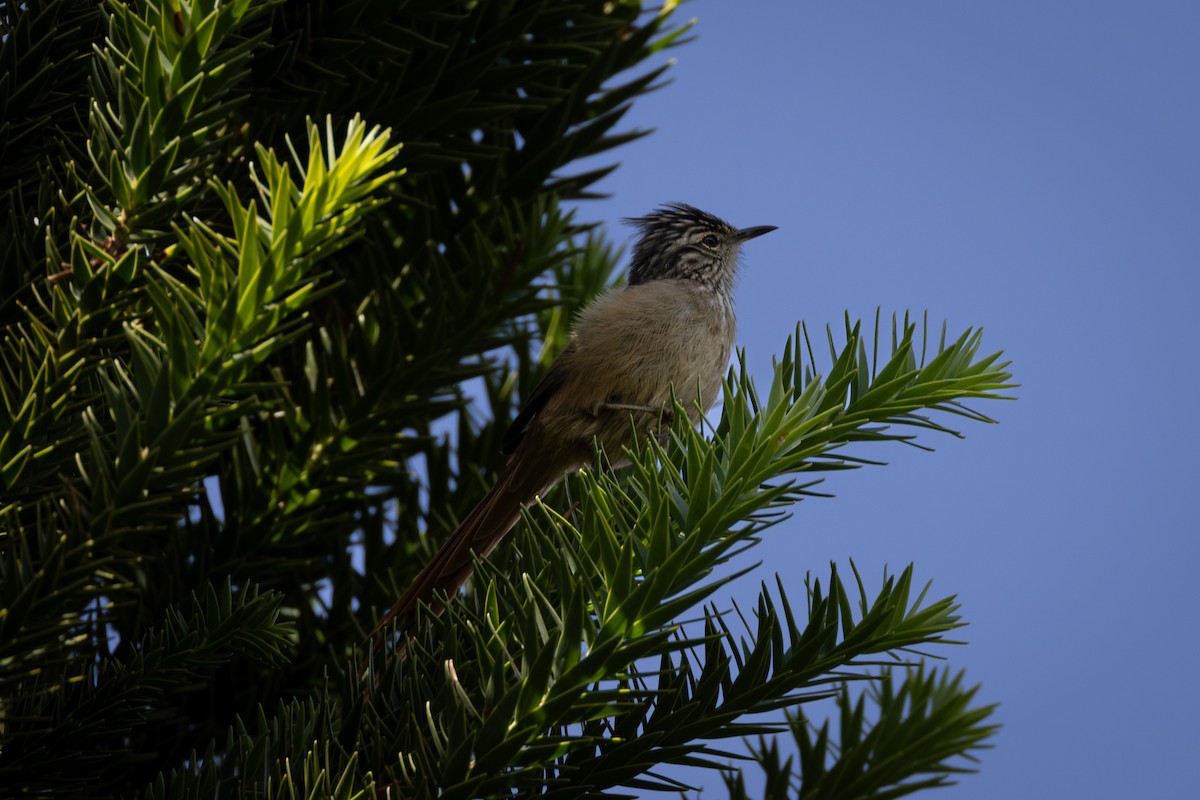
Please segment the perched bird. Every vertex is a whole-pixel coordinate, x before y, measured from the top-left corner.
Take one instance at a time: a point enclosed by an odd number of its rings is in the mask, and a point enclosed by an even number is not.
[[[622,446],[629,444],[631,426],[643,435],[656,432],[672,417],[672,392],[685,401],[699,396],[700,404],[687,403],[689,420],[695,425],[717,398],[734,343],[736,323],[732,295],[741,244],[773,230],[775,226],[737,227],[689,205],[672,202],[643,217],[624,220],[638,229],[626,286],[608,291],[583,310],[574,324],[570,341],[529,396],[503,438],[502,452],[511,456],[495,485],[471,511],[380,622],[376,632],[391,623],[410,633],[419,603],[427,602],[440,614],[443,598],[452,597],[473,573],[472,554],[485,558],[517,522],[523,509],[567,473],[590,462],[596,442],[615,465],[621,463]]]

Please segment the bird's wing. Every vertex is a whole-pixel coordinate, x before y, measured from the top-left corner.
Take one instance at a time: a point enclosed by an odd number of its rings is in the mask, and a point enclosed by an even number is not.
[[[528,429],[533,420],[551,398],[565,383],[570,371],[564,364],[570,360],[569,356],[576,348],[576,342],[572,341],[554,361],[549,369],[526,399],[521,409],[502,437],[501,454],[508,455],[513,453]]]

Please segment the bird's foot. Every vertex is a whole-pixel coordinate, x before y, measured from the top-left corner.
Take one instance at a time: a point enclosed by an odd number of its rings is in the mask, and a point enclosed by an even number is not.
[[[601,405],[601,409],[609,411],[621,411],[629,413],[640,413],[651,414],[656,417],[656,424],[647,430],[647,434],[657,439],[661,444],[665,444],[669,437],[670,430],[673,424],[675,415],[674,409],[668,406],[651,404],[627,403],[614,400],[609,400]]]

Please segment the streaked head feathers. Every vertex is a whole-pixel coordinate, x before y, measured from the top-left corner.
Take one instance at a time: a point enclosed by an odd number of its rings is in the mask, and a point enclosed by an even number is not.
[[[773,230],[775,226],[762,226],[740,229],[713,215],[684,203],[669,203],[644,216],[623,220],[638,229],[640,235],[634,245],[629,271],[629,285],[635,285],[654,280],[672,279],[694,280],[718,291],[731,291],[736,270],[738,249],[743,242]]]

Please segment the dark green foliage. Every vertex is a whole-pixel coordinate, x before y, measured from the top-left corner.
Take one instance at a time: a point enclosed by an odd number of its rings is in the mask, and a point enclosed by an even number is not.
[[[828,721],[814,727],[801,708],[788,715],[789,730],[799,750],[799,760],[783,756],[776,740],[762,737],[752,752],[766,772],[765,800],[781,800],[794,797],[844,800],[899,798],[923,789],[948,785],[950,775],[967,771],[955,758],[986,745],[981,744],[997,730],[995,725],[984,724],[995,706],[971,707],[977,689],[964,688],[961,674],[952,677],[948,671],[928,672],[922,668],[907,672],[898,687],[892,671],[884,671],[864,695],[855,696],[845,687],[836,695],[839,735],[836,742]],[[732,800],[749,800],[741,773],[726,773],[726,784]],[[876,709],[877,721],[866,720],[865,701],[869,697]]]
[[[804,473],[864,464],[845,444],[905,439],[895,426],[943,429],[923,408],[985,419],[957,403],[1002,393],[1009,377],[995,356],[980,358],[978,333],[938,343],[929,361],[916,352],[914,325],[894,323],[891,348],[870,347],[850,322],[825,374],[790,341],[765,399],[742,371],[731,373],[722,420],[708,437],[679,424],[668,441],[641,446],[624,474],[586,470],[547,497],[444,617],[426,620],[403,662],[383,652],[360,677],[364,636],[500,467],[499,435],[566,335],[573,312],[612,282],[618,262],[614,248],[561,204],[587,199],[607,169],[580,171],[571,164],[642,135],[618,127],[631,101],[653,88],[666,66],[638,66],[682,38],[669,13],[633,2],[212,0],[0,3],[0,709],[0,790],[130,797],[461,796],[536,794],[595,796],[676,785],[657,771],[663,764],[726,766],[715,740],[777,730],[748,716],[833,696],[874,659],[937,641],[960,624],[952,601],[912,597],[912,570],[887,580],[873,597],[838,578],[807,586],[805,611],[787,599],[785,574],[746,619],[717,605],[733,561],[812,487]],[[875,702],[892,727],[860,737],[862,706],[840,725],[847,743],[832,763],[826,746],[800,738],[805,785],[891,786],[919,773],[943,775],[987,733],[957,681],[923,691],[919,672],[893,695],[885,672]],[[894,745],[908,713],[938,746],[915,755]],[[896,752],[886,771],[872,772],[876,755]],[[764,739],[760,759],[785,773]]]

